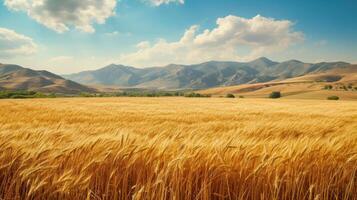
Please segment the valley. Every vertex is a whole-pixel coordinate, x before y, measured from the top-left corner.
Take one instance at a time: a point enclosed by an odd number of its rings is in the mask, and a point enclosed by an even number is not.
[[[38,71],[15,65],[0,64],[0,90],[17,91],[32,91],[62,95],[87,96],[115,96],[130,93],[135,96],[154,96],[159,93],[196,93],[218,97],[222,97],[228,94],[233,94],[237,97],[252,98],[267,98],[271,92],[277,91],[283,93],[282,98],[301,99],[325,99],[332,95],[339,96],[341,100],[357,100],[357,65],[341,62],[304,63],[296,60],[292,60],[279,63],[263,57],[249,62],[224,62],[214,61],[193,65],[170,65],[162,67],[137,68],[113,64],[93,71],[86,71],[74,74],[60,76],[46,71]]]

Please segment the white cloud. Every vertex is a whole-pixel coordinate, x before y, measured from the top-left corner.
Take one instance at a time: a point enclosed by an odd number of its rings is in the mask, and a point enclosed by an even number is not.
[[[112,31],[114,32],[109,32],[104,34],[105,36],[110,37],[116,37],[120,36],[129,37],[132,35],[130,32],[126,32],[124,33],[117,31]]]
[[[118,31],[112,31],[114,32],[110,32],[103,34],[106,36],[112,37],[117,36],[120,34]]]
[[[150,48],[150,44],[151,45],[149,41],[143,41],[139,43],[135,46],[139,49],[143,49],[141,50],[146,49]]]
[[[37,51],[37,46],[32,39],[28,37],[15,32],[15,31],[8,29],[4,28],[0,28],[0,58],[11,58],[19,56],[27,56],[33,54]]]
[[[250,19],[230,15],[226,17],[217,19],[217,27],[212,30],[208,30],[198,33],[199,27],[195,25],[189,28],[184,34],[180,40],[173,42],[169,42],[162,39],[151,45],[148,41],[137,44],[138,49],[135,53],[124,54],[120,56],[120,62],[126,64],[138,66],[152,66],[165,65],[171,63],[191,64],[211,60],[247,60],[262,56],[267,56],[286,49],[293,44],[303,41],[304,37],[303,33],[294,31],[292,28],[294,24],[290,21],[286,20],[277,20],[258,15]]]
[[[143,0],[146,1],[155,6],[159,6],[163,4],[175,3],[184,4],[185,1],[183,0]]]
[[[56,31],[56,32],[61,33],[69,30],[71,26],[72,26],[82,31],[91,33],[95,31],[92,24],[97,23],[101,24],[105,23],[106,19],[115,14],[114,10],[116,6],[117,0],[5,0],[4,4],[10,9],[17,11],[25,11],[29,16],[45,26]]]

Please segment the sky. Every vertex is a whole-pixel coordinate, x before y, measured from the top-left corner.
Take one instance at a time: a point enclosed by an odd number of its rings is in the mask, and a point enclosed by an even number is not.
[[[263,56],[276,61],[295,59],[306,62],[343,61],[357,64],[357,0],[196,0],[33,0],[0,0],[0,63],[18,64],[28,68],[48,70],[55,73],[66,74],[97,69],[113,63],[143,68],[171,64],[194,64],[213,60],[224,61],[249,61]]]

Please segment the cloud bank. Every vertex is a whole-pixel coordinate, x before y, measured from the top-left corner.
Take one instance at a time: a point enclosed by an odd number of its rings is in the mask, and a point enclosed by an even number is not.
[[[59,33],[62,33],[69,30],[72,26],[82,31],[91,33],[95,31],[93,27],[94,23],[102,24],[105,23],[106,19],[115,14],[115,9],[117,0],[5,0],[4,3],[9,9],[17,11],[25,11],[30,17],[34,19],[39,23]]]
[[[133,53],[124,54],[120,56],[119,62],[130,65],[141,66],[158,66],[173,63],[188,64],[202,62],[210,60],[246,60],[253,59],[260,56],[266,56],[286,49],[290,46],[304,40],[303,33],[294,31],[293,28],[294,23],[288,20],[278,20],[258,15],[250,19],[237,16],[230,15],[223,18],[218,18],[216,22],[217,26],[211,30],[207,29],[199,34],[199,26],[195,25],[186,30],[182,37],[178,41],[170,42],[162,39],[152,44],[148,41],[140,42],[137,46],[137,51]]]
[[[159,6],[163,4],[175,3],[184,4],[185,1],[183,0],[144,0],[155,6]]]
[[[37,51],[37,46],[32,39],[28,37],[15,32],[15,31],[9,29],[3,28],[0,27],[0,58],[12,58],[20,56],[27,56],[33,54]]]

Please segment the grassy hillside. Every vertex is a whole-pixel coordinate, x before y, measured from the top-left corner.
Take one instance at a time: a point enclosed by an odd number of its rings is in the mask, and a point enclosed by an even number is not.
[[[227,94],[233,94],[240,96],[255,98],[267,98],[272,91],[279,91],[283,94],[283,98],[300,99],[325,99],[329,96],[333,95],[337,95],[344,100],[357,100],[357,65],[350,65],[352,66],[343,67],[326,71],[321,73],[314,73],[302,76],[281,80],[283,81],[272,81],[264,83],[246,84],[234,86],[210,88],[205,90],[198,91],[199,93],[206,94],[210,94],[214,96],[223,96]],[[331,89],[326,89],[327,86],[331,86]]]
[[[62,77],[47,71],[38,71],[26,68],[16,65],[4,64],[0,64],[0,90],[9,90],[13,91],[18,90],[28,90],[47,93],[58,93],[73,94],[83,92],[95,92],[96,90],[94,89],[63,78]]]
[[[0,172],[0,199],[207,199],[357,199],[357,103],[353,101],[335,101],[240,99],[213,98],[205,99],[177,98],[75,98],[71,99],[10,100],[0,100]]]

